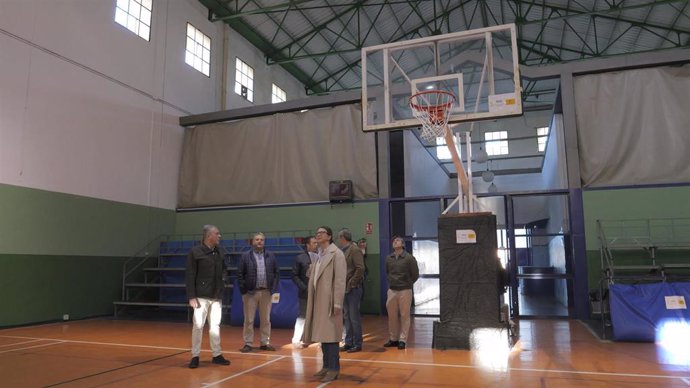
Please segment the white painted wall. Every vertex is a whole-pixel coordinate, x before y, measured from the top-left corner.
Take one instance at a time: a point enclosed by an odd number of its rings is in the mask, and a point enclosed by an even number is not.
[[[208,22],[206,9],[195,0],[154,0],[151,40],[147,42],[114,22],[115,0],[1,0],[0,5],[0,140],[0,183],[170,209],[176,206],[178,169],[184,130],[177,124],[179,116],[219,110],[220,104],[222,25]],[[210,78],[183,63],[187,21],[212,38],[212,61]]]
[[[303,84],[296,79],[279,65],[267,65],[264,54],[234,30],[226,27],[226,34],[228,51],[227,60],[227,81],[225,109],[234,109],[267,104],[271,104],[272,83],[274,83],[286,92],[288,101],[307,97]],[[250,102],[234,92],[236,68],[236,61],[238,57],[254,69],[254,101]]]

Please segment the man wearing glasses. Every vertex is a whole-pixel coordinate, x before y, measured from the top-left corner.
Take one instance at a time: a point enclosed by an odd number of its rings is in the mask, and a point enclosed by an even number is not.
[[[340,370],[339,357],[339,343],[342,337],[343,327],[343,304],[347,269],[344,254],[333,242],[333,232],[328,226],[322,226],[317,229],[315,236],[320,249],[318,261],[313,265],[308,285],[308,300],[303,338],[303,342],[321,342],[323,357],[323,368],[313,376],[320,377],[322,382],[329,382],[337,379]]]

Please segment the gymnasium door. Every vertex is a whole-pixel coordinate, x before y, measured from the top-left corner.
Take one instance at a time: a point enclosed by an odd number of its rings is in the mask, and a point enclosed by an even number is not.
[[[505,303],[509,304],[512,316],[535,317],[568,317],[572,309],[572,263],[570,243],[568,196],[566,192],[555,191],[539,193],[488,196],[479,198],[481,205],[480,211],[490,211],[497,216],[497,227],[498,255],[511,275],[512,284],[504,296]],[[439,316],[439,265],[437,231],[437,218],[450,200],[446,198],[398,200],[390,204],[391,235],[402,235],[406,241],[406,249],[413,254],[418,262],[421,277],[414,285],[414,316]]]

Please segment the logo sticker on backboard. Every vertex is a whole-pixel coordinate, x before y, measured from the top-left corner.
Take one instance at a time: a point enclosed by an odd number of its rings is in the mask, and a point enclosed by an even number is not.
[[[456,243],[461,244],[475,244],[476,242],[476,232],[473,230],[456,230]]]

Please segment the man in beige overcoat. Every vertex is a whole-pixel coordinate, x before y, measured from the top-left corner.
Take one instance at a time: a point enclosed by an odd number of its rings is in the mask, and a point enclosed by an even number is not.
[[[322,382],[329,382],[337,379],[340,370],[339,359],[339,343],[342,337],[343,327],[343,305],[345,290],[346,271],[347,271],[344,254],[333,242],[333,234],[331,228],[322,226],[317,229],[315,236],[319,245],[319,260],[311,266],[311,274],[309,279],[307,307],[303,339],[304,343],[321,342],[323,357],[323,368],[314,375],[320,377]]]

